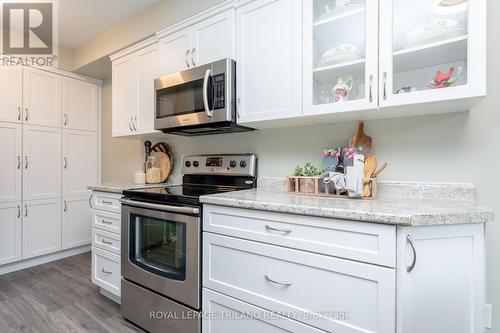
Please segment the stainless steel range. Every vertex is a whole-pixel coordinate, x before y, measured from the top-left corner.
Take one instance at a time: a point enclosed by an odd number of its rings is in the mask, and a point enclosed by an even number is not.
[[[125,191],[122,201],[122,316],[151,332],[197,333],[201,331],[200,311],[201,307],[201,225],[202,207],[198,200],[201,195],[219,193],[256,187],[257,158],[253,155],[216,155],[186,156],[183,160],[183,185]]]

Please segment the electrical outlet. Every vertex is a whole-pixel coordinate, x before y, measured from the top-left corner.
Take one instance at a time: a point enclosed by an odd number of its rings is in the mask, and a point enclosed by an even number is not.
[[[489,329],[493,328],[492,327],[492,305],[490,304],[485,304],[485,327]]]

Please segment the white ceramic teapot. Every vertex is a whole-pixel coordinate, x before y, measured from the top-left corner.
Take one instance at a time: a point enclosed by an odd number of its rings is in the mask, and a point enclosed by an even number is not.
[[[349,75],[345,77],[340,77],[337,79],[337,83],[334,87],[332,92],[334,96],[334,102],[341,102],[346,101],[348,100],[349,94],[352,89],[353,85],[353,76]]]

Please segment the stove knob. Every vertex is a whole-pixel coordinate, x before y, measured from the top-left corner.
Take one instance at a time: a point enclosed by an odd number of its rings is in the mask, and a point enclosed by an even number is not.
[[[186,161],[185,164],[186,167],[191,167],[191,162],[190,161]]]
[[[247,162],[245,160],[241,160],[240,163],[240,167],[245,168],[247,166]]]
[[[237,162],[235,160],[231,160],[230,163],[230,167],[234,168],[235,166],[236,168]]]
[[[193,165],[194,167],[198,167],[199,166],[199,162],[197,161],[193,161]]]

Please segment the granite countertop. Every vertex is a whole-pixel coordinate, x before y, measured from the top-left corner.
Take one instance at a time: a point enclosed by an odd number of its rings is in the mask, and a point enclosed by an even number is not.
[[[119,194],[126,190],[137,189],[147,188],[164,187],[168,185],[164,183],[160,184],[137,184],[124,182],[124,183],[107,182],[103,182],[98,184],[88,185],[88,189],[95,191],[105,192],[112,193],[117,193]]]
[[[256,189],[246,190],[210,195],[200,197],[200,201],[205,204],[218,205],[293,214],[353,220],[368,222],[398,225],[413,226],[439,225],[473,223],[485,223],[494,219],[494,212],[487,208],[478,206],[472,201],[443,200],[400,197],[383,197],[372,200],[363,200],[330,198],[290,194],[283,192],[275,192],[258,188]]]

